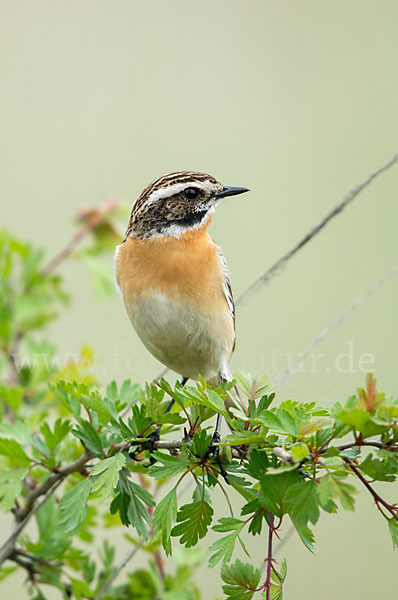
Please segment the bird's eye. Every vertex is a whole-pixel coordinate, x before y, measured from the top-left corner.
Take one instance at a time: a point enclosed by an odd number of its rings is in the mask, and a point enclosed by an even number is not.
[[[188,188],[184,190],[184,195],[186,199],[191,201],[192,200],[196,199],[198,196],[198,189],[191,187]]]

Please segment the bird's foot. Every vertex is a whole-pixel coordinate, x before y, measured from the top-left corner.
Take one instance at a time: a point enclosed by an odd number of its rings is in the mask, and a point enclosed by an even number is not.
[[[223,466],[219,456],[220,452],[219,442],[221,441],[221,436],[220,432],[216,430],[213,435],[212,440],[207,452],[207,456],[212,456],[215,462],[220,470],[220,474],[228,485],[230,485],[228,478],[228,474]]]
[[[139,462],[139,458],[138,457],[140,453],[144,450],[148,450],[150,454],[149,464],[143,466],[148,467],[156,463],[156,459],[153,457],[153,453],[156,448],[156,443],[160,438],[160,427],[156,427],[156,429],[151,433],[146,441],[140,444],[138,448],[130,449],[129,451],[129,455],[132,460]]]

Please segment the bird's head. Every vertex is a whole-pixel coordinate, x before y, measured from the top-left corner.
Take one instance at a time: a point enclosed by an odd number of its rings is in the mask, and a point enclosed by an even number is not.
[[[215,178],[208,174],[196,172],[177,172],[160,177],[147,186],[133,205],[126,237],[130,235],[143,239],[154,237],[172,236],[177,237],[189,231],[205,226],[209,221],[216,207],[222,198],[246,192],[248,188],[226,186],[219,182]]]

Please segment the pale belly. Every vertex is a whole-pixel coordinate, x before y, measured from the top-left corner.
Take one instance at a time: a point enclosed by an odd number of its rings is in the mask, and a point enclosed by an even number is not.
[[[126,307],[131,321],[136,331],[146,348],[161,362],[169,368],[185,377],[195,379],[200,375],[208,381],[215,383],[219,377],[228,377],[228,360],[232,350],[229,343],[225,342],[227,333],[231,328],[230,317],[226,310],[213,315],[190,308],[186,301],[179,301],[175,297],[171,300],[163,292],[154,292],[130,298]]]

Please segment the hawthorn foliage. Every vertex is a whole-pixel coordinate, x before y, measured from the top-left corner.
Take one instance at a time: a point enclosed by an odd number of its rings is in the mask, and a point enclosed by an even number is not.
[[[363,388],[331,408],[289,400],[278,403],[268,377],[237,373],[235,383],[212,389],[203,380],[183,388],[163,380],[142,387],[128,380],[99,387],[91,371],[91,351],[85,347],[80,356],[62,365],[56,361],[56,347],[43,337],[46,325],[55,318],[68,297],[54,262],[46,269],[43,252],[3,231],[0,236],[0,506],[9,516],[11,530],[0,545],[0,581],[21,568],[26,574],[26,593],[36,600],[45,599],[49,588],[56,588],[60,598],[198,600],[201,594],[194,580],[194,569],[203,561],[219,569],[224,597],[234,600],[281,599],[288,566],[274,558],[275,544],[291,524],[307,550],[314,548],[314,528],[323,512],[336,513],[341,509],[353,511],[358,486],[365,486],[381,514],[394,546],[398,546],[398,509],[378,495],[377,482],[395,482],[398,471],[398,399],[377,391],[375,378],[369,373]],[[87,232],[92,234],[91,245],[79,256],[92,266],[104,249],[103,231],[111,239],[107,212]],[[220,462],[210,448],[216,414],[222,414],[228,426],[220,444]],[[123,528],[131,550],[123,562],[117,555],[111,528]],[[250,536],[264,536],[264,557],[251,555]],[[238,403],[228,411],[223,407],[226,395],[234,395],[234,384],[246,409]],[[139,551],[147,558],[145,566],[137,566],[135,556]],[[94,543],[99,531],[104,541],[97,551]],[[176,400],[173,409],[165,414],[170,398]],[[164,558],[173,555],[172,568]],[[213,501],[221,496],[225,505]]]

